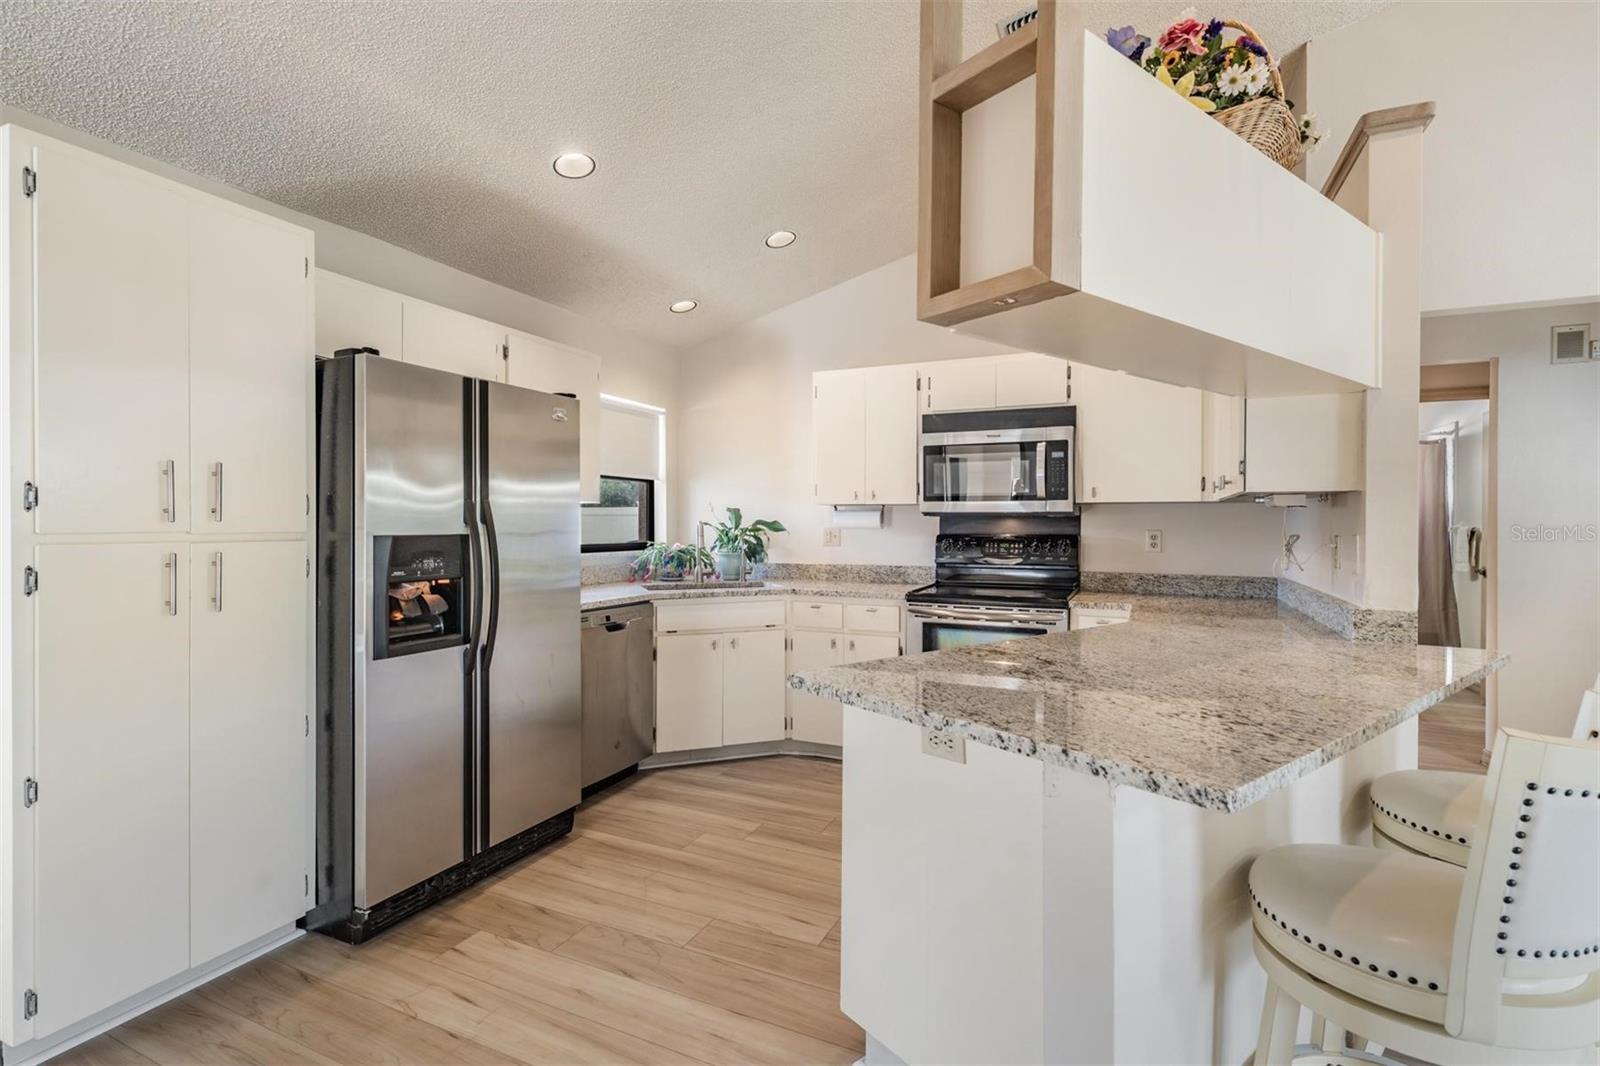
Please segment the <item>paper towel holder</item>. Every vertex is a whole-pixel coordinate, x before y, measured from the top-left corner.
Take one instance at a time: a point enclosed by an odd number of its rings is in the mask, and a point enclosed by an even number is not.
[[[883,527],[884,506],[880,505],[833,505],[830,525],[841,528],[865,529],[877,529]]]

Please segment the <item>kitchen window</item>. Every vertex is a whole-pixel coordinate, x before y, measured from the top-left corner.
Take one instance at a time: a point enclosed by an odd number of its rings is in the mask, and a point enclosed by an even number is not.
[[[598,503],[584,503],[581,510],[581,538],[583,552],[605,552],[643,549],[654,537],[654,482],[647,479],[602,475],[600,482],[600,499]]]

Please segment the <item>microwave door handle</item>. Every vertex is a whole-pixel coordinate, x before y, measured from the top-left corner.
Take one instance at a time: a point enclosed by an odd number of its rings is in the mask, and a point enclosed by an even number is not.
[[[1046,477],[1047,461],[1047,442],[1040,441],[1036,444],[1035,459],[1035,467],[1036,499],[1043,501],[1047,500],[1047,481]]]

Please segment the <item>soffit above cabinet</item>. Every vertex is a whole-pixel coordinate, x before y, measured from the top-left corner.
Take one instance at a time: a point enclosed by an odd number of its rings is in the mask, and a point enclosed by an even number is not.
[[[1006,344],[1180,384],[1231,394],[1268,395],[1353,391],[1378,384],[1378,234],[1173,93],[1087,30],[1079,5],[1042,0],[1036,22],[961,64],[946,23],[951,4],[925,2],[918,318]]]

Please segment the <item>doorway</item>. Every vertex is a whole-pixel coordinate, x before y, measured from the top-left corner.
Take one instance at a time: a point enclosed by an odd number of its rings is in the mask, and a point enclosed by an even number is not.
[[[1494,648],[1498,635],[1494,563],[1497,523],[1497,436],[1494,403],[1495,361],[1424,366],[1418,412],[1418,643],[1451,647]],[[1454,695],[1427,714],[1421,728],[1428,732],[1439,769],[1481,770],[1497,723],[1493,678]]]

